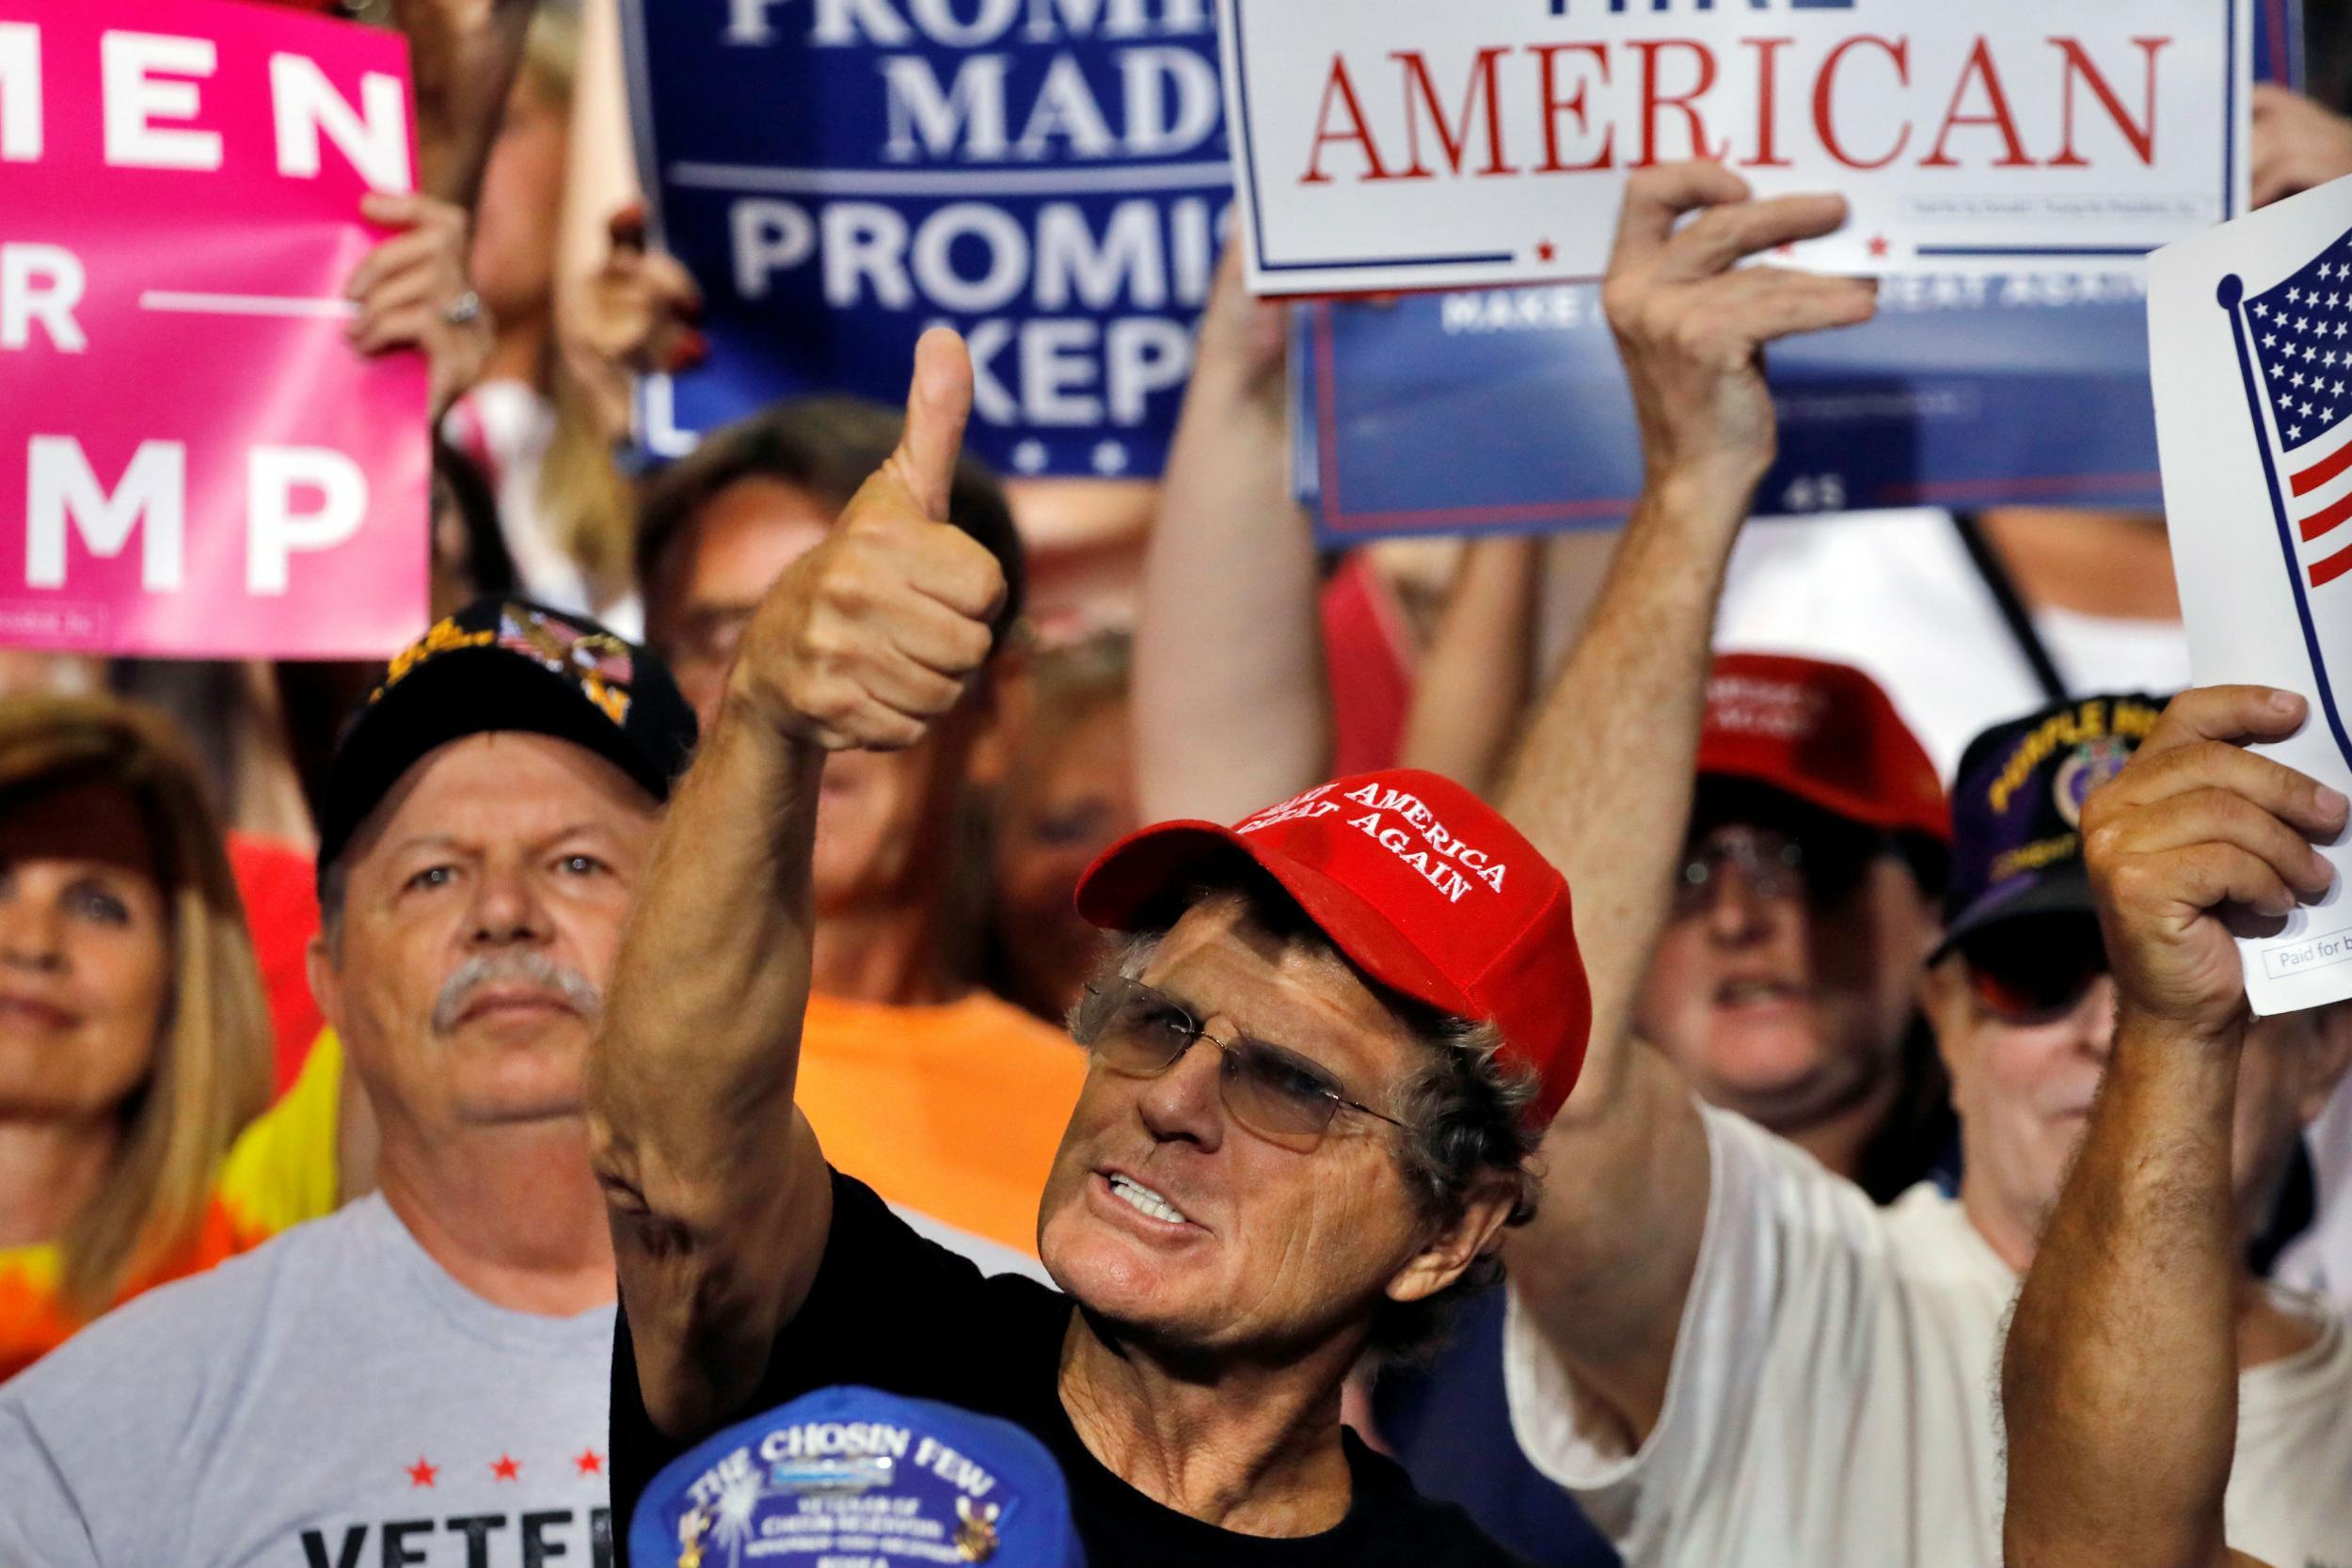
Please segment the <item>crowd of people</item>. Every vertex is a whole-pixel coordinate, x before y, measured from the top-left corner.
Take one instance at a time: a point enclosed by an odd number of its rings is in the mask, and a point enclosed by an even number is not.
[[[2345,799],[2249,750],[2307,721],[2299,699],[2258,687],[2191,688],[2161,516],[2044,508],[1754,520],[1778,436],[1763,362],[1774,342],[1869,321],[1875,284],[1753,264],[1845,220],[1837,193],[1764,199],[1712,164],[1661,164],[1630,177],[1603,296],[1641,427],[1646,483],[1621,530],[1321,553],[1289,484],[1283,307],[1249,297],[1230,257],[1201,317],[1180,422],[1158,481],[1001,481],[964,451],[974,368],[952,330],[924,336],[900,409],[817,395],[768,406],[644,472],[629,462],[629,377],[703,359],[694,285],[595,161],[579,14],[563,0],[391,0],[414,53],[421,190],[366,209],[389,235],[352,277],[351,353],[423,355],[433,394],[432,617],[387,664],[174,666],[11,652],[0,669],[0,1565],[733,1562],[787,1546],[752,1527],[763,1497],[852,1497],[926,1465],[961,1488],[953,1540],[818,1561],[977,1561],[1136,1564],[2112,1565],[2352,1565],[2352,1007],[2252,1018],[2231,930],[2325,892]],[[2254,109],[2260,199],[2352,174],[2352,119],[2273,87]],[[843,1471],[915,1405],[976,1418],[961,1453]],[[766,1482],[722,1452],[761,1419]]]

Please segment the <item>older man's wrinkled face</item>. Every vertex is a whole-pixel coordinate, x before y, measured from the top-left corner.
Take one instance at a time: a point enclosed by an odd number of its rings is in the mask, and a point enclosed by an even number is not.
[[[1963,1144],[1963,1202],[1997,1251],[2020,1270],[2026,1265],[2088,1123],[2110,1053],[2117,1022],[2117,993],[2106,968],[2097,923],[2088,914],[2060,914],[2009,923],[1940,962],[1923,982],[1926,1006],[1951,1077]],[[2352,1011],[2333,1007],[2259,1020],[2250,1028],[2241,1058],[2233,1121],[2233,1184],[2241,1227],[2249,1237],[2265,1225],[2296,1138],[2327,1103],[2352,1048]]]
[[[1275,1141],[1235,1119],[1220,1089],[1221,1051],[1203,1040],[1157,1076],[1136,1076],[1095,1060],[1050,1177],[1041,1212],[1041,1256],[1055,1280],[1090,1312],[1142,1338],[1196,1352],[1265,1351],[1292,1354],[1360,1329],[1384,1293],[1410,1300],[1440,1290],[1462,1267],[1427,1265],[1430,1249],[1446,1245],[1415,1208],[1396,1152],[1398,1128],[1353,1110],[1341,1110],[1318,1142]],[[1216,897],[1193,907],[1157,946],[1140,979],[1183,1005],[1216,1039],[1265,1041],[1313,1063],[1353,1100],[1391,1114],[1427,1048],[1339,958],[1267,933],[1239,897]],[[1465,1224],[1480,1232],[1459,1261],[1465,1267],[1493,1226],[1484,1213]]]
[[[650,852],[658,822],[657,803],[614,766],[577,745],[532,734],[499,733],[469,736],[434,751],[408,770],[347,849],[341,925],[312,951],[312,984],[388,1124],[404,1121],[428,1131],[578,1115],[585,1054],[634,888]]]

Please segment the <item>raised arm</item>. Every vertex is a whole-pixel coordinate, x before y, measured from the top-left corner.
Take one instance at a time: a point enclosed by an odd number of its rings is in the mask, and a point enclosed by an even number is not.
[[[2330,838],[2344,823],[2344,802],[2301,775],[2236,744],[2289,735],[2305,717],[2301,699],[2260,688],[2220,687],[2183,693],[2124,770],[2088,800],[2081,826],[2120,1000],[2115,1043],[2083,1144],[2020,1297],[2004,1354],[2003,1394],[2010,1446],[2004,1554],[2011,1568],[2199,1568],[2249,1561],[2223,1543],[2223,1503],[2237,1426],[2236,1291],[2240,1282],[2231,1176],[2233,1116],[2241,1048],[2249,1022],[2238,953],[2221,917],[2225,902],[2275,917],[2331,881],[2329,868],[2305,837]]]
[[[1474,541],[1466,549],[1416,681],[1401,759],[1405,766],[1437,772],[1491,797],[1510,744],[1523,723],[1533,687],[1535,641],[1543,584],[1542,540],[1529,535]]]
[[[650,873],[623,944],[591,1066],[590,1102],[595,1161],[610,1202],[620,1281],[648,1415],[674,1437],[708,1429],[755,1383],[775,1333],[798,1311],[820,1260],[831,1219],[830,1180],[813,1132],[793,1103],[797,1059],[811,964],[810,870],[819,778],[829,751],[904,749],[957,703],[991,648],[990,623],[1006,587],[989,551],[944,520],[971,395],[973,370],[960,339],[936,329],[918,345],[905,433],[895,454],[858,492],[821,545],[788,569],[769,592],[746,635],[720,718],[673,800]]]
[[[1668,912],[1672,879],[1688,822],[1716,607],[1732,543],[1776,448],[1775,418],[1762,374],[1761,345],[1783,335],[1861,323],[1875,308],[1870,282],[1733,265],[1743,258],[1837,228],[1845,206],[1834,196],[1750,200],[1745,183],[1716,165],[1690,164],[1644,170],[1629,182],[1603,302],[1620,344],[1644,438],[1645,485],[1580,641],[1544,702],[1504,785],[1503,809],[1565,873],[1576,892],[1579,937],[1593,990],[1593,1027],[1582,1079],[1545,1140],[1548,1165],[1574,1177],[1553,1183],[1534,1224],[1515,1236],[1507,1255],[1516,1291],[1552,1347],[1637,1445],[1656,1423],[1704,1224],[1708,1179],[1704,1133],[1688,1088],[1666,1061],[1631,1038],[1630,1009]]]
[[[477,199],[490,148],[498,133],[534,7],[534,0],[392,0],[393,20],[410,42],[421,186],[425,193],[470,212]]]
[[[1326,774],[1332,746],[1330,707],[1317,607],[1318,567],[1311,532],[1288,488],[1283,308],[1255,301],[1246,293],[1237,247],[1228,251],[1200,324],[1196,361],[1163,481],[1160,509],[1147,551],[1136,646],[1133,713],[1138,802],[1145,821],[1194,816],[1226,822],[1313,784]]]

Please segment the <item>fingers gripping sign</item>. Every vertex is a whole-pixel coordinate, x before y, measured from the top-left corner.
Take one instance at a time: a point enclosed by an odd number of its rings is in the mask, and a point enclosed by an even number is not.
[[[1717,165],[1704,162],[1659,166],[1636,172],[1628,183],[1602,301],[1625,362],[1652,476],[1684,474],[1753,485],[1772,461],[1777,432],[1761,360],[1765,343],[1793,334],[1861,324],[1875,312],[1875,283],[1867,278],[1835,277],[1740,261],[1836,230],[1847,218],[1844,199],[1829,195],[1753,199],[1747,182]]]
[[[829,750],[898,750],[917,743],[932,722],[954,707],[991,652],[994,616],[1007,592],[1002,570],[988,549],[947,521],[949,498],[973,393],[973,366],[962,340],[950,330],[934,328],[917,345],[903,436],[891,456],[859,489],[821,544],[789,567],[770,590],[755,617],[735,672],[733,696],[787,735]]]
[[[2336,837],[2347,823],[2345,797],[2294,769],[2247,750],[2246,743],[2280,740],[2300,728],[2308,705],[2293,693],[2250,685],[2193,689],[2174,700],[2154,731],[2122,772],[2090,797],[2081,817],[2086,859],[2097,897],[2109,959],[2125,1004],[2169,1024],[2201,1034],[2217,1035],[2242,1020],[2248,1008],[2240,956],[2227,919],[2277,920],[2330,885],[2334,873],[2314,844]]]

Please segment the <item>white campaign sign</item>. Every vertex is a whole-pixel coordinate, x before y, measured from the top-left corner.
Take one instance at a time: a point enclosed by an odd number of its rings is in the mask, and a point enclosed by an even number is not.
[[[2259,750],[2335,787],[2352,793],[2352,180],[2336,182],[2156,252],[2149,261],[2151,358],[2166,510],[2196,682],[2201,684],[2255,683],[2296,690],[2312,703],[2312,718],[2293,738]],[[2352,842],[2326,849],[2340,878],[2325,895],[2277,923],[2238,927],[2249,990],[2256,1012],[2268,1016],[2352,997]]]
[[[2132,0],[2127,4],[2008,0],[1220,0],[1226,93],[1253,291],[1269,294],[1467,287],[1599,277],[1629,170],[1700,155],[1723,161],[1764,194],[1834,189],[1851,199],[1851,220],[1838,234],[1790,250],[1790,264],[1856,274],[2106,270],[2246,210],[2252,0]]]

